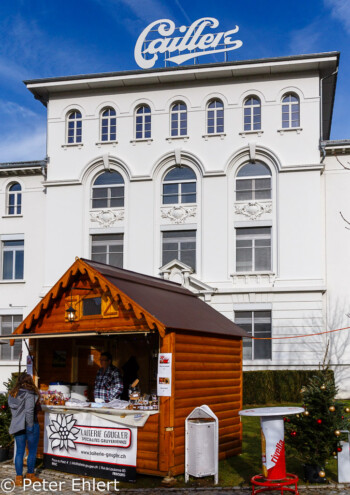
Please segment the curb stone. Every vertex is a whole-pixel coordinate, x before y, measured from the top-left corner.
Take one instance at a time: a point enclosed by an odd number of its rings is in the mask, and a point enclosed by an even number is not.
[[[151,495],[227,495],[251,495],[251,488],[247,485],[243,486],[227,487],[190,487],[178,488],[174,487],[168,488],[164,487],[148,488],[121,488],[116,491],[112,490],[104,491],[85,491],[77,492],[78,495],[115,495],[119,493],[126,495],[139,495],[143,493]],[[331,483],[326,485],[299,485],[299,489],[300,495],[350,495],[350,484],[339,484]],[[59,481],[64,480],[68,481],[77,475],[44,469],[38,469],[39,476],[42,475],[50,481]],[[15,472],[12,460],[0,463],[0,482],[7,478],[13,479]],[[47,495],[48,491],[41,491],[33,490],[28,488],[25,492],[29,495]],[[58,493],[65,495],[73,495],[71,490],[68,485]],[[11,493],[15,495],[24,493],[22,488],[16,488]],[[0,490],[0,495],[7,495],[6,491]],[[270,494],[281,493],[275,491]]]

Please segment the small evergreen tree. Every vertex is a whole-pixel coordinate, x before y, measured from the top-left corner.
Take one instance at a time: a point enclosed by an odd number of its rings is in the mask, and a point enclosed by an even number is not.
[[[303,387],[301,391],[303,398],[305,413],[285,419],[286,442],[293,451],[296,458],[300,459],[303,463],[318,466],[324,471],[324,467],[325,463],[331,456],[336,454],[341,448],[340,444],[341,436],[340,430],[348,430],[350,426],[349,415],[350,410],[341,403],[335,399],[338,390],[334,382],[333,374],[329,370],[325,369],[315,373],[316,374],[311,377],[307,386]]]
[[[13,387],[18,377],[14,376],[7,381],[2,383],[5,385],[6,390],[6,394],[0,394],[0,448],[6,448],[10,447],[13,442],[13,437],[9,433],[9,429],[11,421],[12,416],[11,411],[8,405],[8,396],[9,392]]]

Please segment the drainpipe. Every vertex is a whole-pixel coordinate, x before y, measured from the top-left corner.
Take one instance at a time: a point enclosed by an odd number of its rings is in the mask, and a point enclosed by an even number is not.
[[[325,147],[323,143],[323,109],[322,105],[323,99],[323,81],[328,78],[338,73],[338,66],[335,71],[332,73],[320,79],[320,140],[319,147],[322,153],[322,158],[320,163],[323,163],[324,159],[325,159],[326,155]]]

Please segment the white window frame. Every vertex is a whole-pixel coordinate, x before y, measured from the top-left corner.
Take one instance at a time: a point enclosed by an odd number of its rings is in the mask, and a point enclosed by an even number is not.
[[[165,180],[166,176],[173,170],[173,168],[167,171],[162,182],[162,206],[173,205],[175,204],[180,205],[192,205],[197,203],[197,179],[185,179]],[[194,193],[182,193],[182,184],[194,183],[196,185]],[[168,194],[164,194],[164,186],[169,184],[173,184],[177,185],[177,193]],[[177,202],[168,203],[164,203],[164,198],[167,196],[172,196],[177,194]],[[183,202],[182,199],[187,195],[192,195],[194,194],[196,198],[194,202]],[[191,168],[186,166],[188,168],[195,174]]]
[[[270,327],[269,338],[272,339],[272,314],[271,310],[243,310],[235,311],[234,320],[238,326],[242,325],[244,329],[244,324],[251,324],[251,336],[254,337],[260,336],[256,334],[255,327],[256,323],[269,323]],[[256,340],[248,338],[243,338],[243,360],[245,361],[268,360],[272,360],[272,340],[269,340],[270,344],[270,357],[256,358],[255,356],[256,352],[256,348],[260,342]],[[251,357],[248,358],[244,356],[244,351],[245,343],[249,343],[247,342],[251,342]],[[241,317],[240,320],[240,313],[250,313],[251,315],[249,319]],[[269,317],[264,316],[264,317],[258,315],[262,313],[269,313]],[[267,320],[269,321],[262,321]]]
[[[6,215],[11,216],[18,216],[22,215],[22,187],[20,183],[18,182],[12,182],[7,186],[6,197]],[[19,185],[20,189],[16,191],[11,191],[11,188],[16,185]],[[10,206],[10,197],[14,197],[14,204]],[[10,213],[10,208],[14,208],[14,213]]]
[[[171,107],[170,116],[170,137],[183,137],[187,136],[188,130],[188,119],[187,106],[185,102],[181,101],[176,101],[178,102],[173,103]],[[183,135],[181,132],[181,122],[186,121],[185,132]],[[175,110],[176,105],[184,105],[186,109],[181,109]],[[177,123],[175,119],[174,120],[177,125],[173,128],[173,118],[177,117]],[[185,115],[185,119],[181,120],[181,116]]]
[[[236,274],[245,273],[271,273],[272,269],[272,228],[269,226],[262,226],[260,227],[240,227],[235,229],[236,239]],[[268,268],[256,270],[255,264],[256,260],[256,249],[260,249],[256,244],[256,240],[266,240],[267,238],[270,242],[270,263]],[[238,249],[250,249],[252,252],[252,266],[250,270],[246,269],[240,270],[238,264]],[[247,241],[252,241],[251,247],[242,248],[238,247],[238,240]],[[253,232],[254,229],[269,229],[269,234],[265,233],[259,234]],[[252,230],[251,234],[239,235],[238,232],[244,230]],[[264,249],[269,246],[263,246]]]
[[[2,236],[1,241],[1,280],[6,281],[20,281],[24,279],[24,238],[6,238],[6,236]],[[7,252],[13,252],[12,261],[12,278],[4,278],[4,254]],[[23,252],[23,271],[22,278],[15,278],[16,268],[16,252]],[[12,242],[10,241],[23,242],[23,244],[19,246],[5,246],[5,242]]]
[[[125,184],[123,176],[119,172],[115,170],[110,171],[114,173],[118,173],[123,179],[123,184],[115,183],[117,184],[107,184],[95,185],[95,181],[97,180],[99,176],[105,172],[100,173],[94,180],[92,184],[91,191],[91,209],[97,210],[107,208],[124,208],[125,204]],[[123,188],[123,196],[119,197],[123,199],[123,204],[120,206],[111,206],[111,202],[113,198],[111,190],[115,188]],[[97,189],[107,189],[107,198],[93,198],[93,191]],[[92,206],[95,199],[105,200],[106,204],[103,206]]]
[[[117,113],[115,109],[113,107],[109,106],[110,107],[105,107],[101,110],[100,115],[100,142],[105,143],[111,142],[115,142],[117,138]],[[107,120],[107,139],[104,139],[103,129],[104,125],[103,124],[103,120]],[[108,111],[112,111],[115,112],[114,115],[110,115],[104,116],[103,114]],[[112,133],[111,129],[113,125],[115,127],[115,131],[114,133],[115,135],[112,139]]]
[[[239,177],[238,174],[244,167],[250,164],[250,162],[246,163],[238,169],[235,179],[235,186],[236,184],[235,193],[235,200],[241,202],[254,200],[261,201],[267,201],[272,199],[272,174],[270,168],[266,164],[262,162],[257,162],[262,165],[263,165],[269,169],[270,175],[250,175]],[[270,179],[270,188],[260,189],[260,191],[263,190],[270,191],[270,194],[268,198],[256,198],[257,189],[256,188],[256,181],[260,179]],[[237,190],[237,183],[244,180],[252,180],[252,188],[244,190],[251,193],[249,198],[243,199],[238,199],[236,194],[245,191],[243,190]]]
[[[298,95],[292,92],[288,93],[286,93],[282,98],[282,130],[287,129],[296,129],[300,127],[300,99]],[[297,125],[293,125],[293,109],[294,105],[298,107],[298,113],[297,111],[298,118]],[[291,96],[296,98],[298,100],[297,102],[287,101],[285,102],[284,100]],[[286,113],[288,116],[288,120],[284,120],[284,118],[283,118]],[[287,125],[285,127],[284,124],[286,121]],[[284,109],[287,109],[287,112],[284,112]]]
[[[67,114],[66,121],[66,144],[70,145],[75,144],[82,144],[82,113],[78,110],[74,109],[76,110],[72,110]],[[69,136],[69,132],[70,128],[68,123],[73,122],[73,136]],[[78,129],[80,129],[80,135],[78,135]],[[76,115],[74,118],[70,118],[75,114]],[[80,122],[80,126],[78,126],[78,122]]]
[[[164,244],[176,243],[178,244],[177,249],[177,255],[173,258],[183,262],[183,263],[187,264],[186,262],[181,260],[181,244],[185,242],[195,242],[195,267],[192,266],[193,270],[196,271],[197,263],[197,230],[188,230],[182,229],[181,231],[177,230],[166,230],[162,231],[162,266],[170,262],[171,261],[165,262],[164,259]],[[192,237],[188,236],[189,237],[175,237],[171,238],[171,237],[165,238],[164,234],[174,233],[174,234],[180,232],[190,232],[193,234]]]
[[[152,114],[150,106],[146,104],[143,104],[138,106],[135,111],[135,140],[147,140],[152,139]],[[150,130],[146,130],[146,116],[150,116]],[[147,109],[150,111],[148,112],[143,111],[142,113],[137,113],[142,109]],[[138,125],[141,125],[141,131],[138,131]],[[138,118],[140,118],[142,122],[137,122]],[[149,136],[145,136],[147,132],[149,132]],[[138,133],[142,133],[139,136]]]
[[[255,95],[249,95],[245,100],[243,106],[243,126],[244,132],[254,131],[259,132],[262,128],[262,121],[261,100]],[[254,118],[256,115],[255,109],[260,110],[256,113],[259,117],[258,127],[257,128],[254,122]],[[249,104],[248,103],[249,100],[257,100],[257,103]],[[246,115],[246,109],[250,111]],[[246,117],[249,119],[249,122],[246,122]]]
[[[98,253],[93,253],[93,246],[101,246],[106,247],[106,253],[100,253],[106,255],[106,259],[105,264],[110,265],[109,261],[110,261],[111,250],[111,247],[116,246],[122,246],[122,252],[121,250],[122,258],[123,262],[121,268],[123,268],[124,264],[124,233],[112,233],[110,234],[95,234],[91,235],[91,259],[94,260],[93,255]],[[119,236],[119,239],[113,239],[112,236]],[[106,237],[110,237],[110,239],[106,239]],[[115,266],[114,264],[110,266]]]
[[[21,322],[22,322],[23,318],[22,314],[2,314],[4,313],[0,314],[0,335],[8,335],[13,333],[13,332]],[[7,341],[6,344],[0,346],[0,363],[2,364],[5,362],[16,362],[19,360],[20,356],[21,350],[19,350],[19,355],[14,357],[15,350],[15,346],[10,346],[11,351],[11,355],[10,359],[7,359],[3,358],[2,354],[2,350],[5,346],[6,345],[11,345]],[[7,317],[5,318],[12,317],[11,328],[9,331],[3,332],[3,317]],[[14,322],[14,318],[19,318],[20,320],[16,326],[15,326]],[[20,339],[19,341],[15,340],[15,345],[18,341],[21,345],[21,349],[22,347],[22,340]]]
[[[220,134],[224,134],[225,130],[225,119],[224,104],[222,100],[218,98],[214,98],[207,102],[206,121],[206,129],[207,135]],[[218,131],[218,114],[219,110],[222,110],[223,114],[223,122],[222,127],[223,127],[222,131]],[[209,127],[209,112],[213,112],[213,116],[210,116],[210,118],[214,118],[214,125]],[[216,105],[214,108],[210,108],[210,105],[214,103],[218,103],[222,106],[217,107]],[[214,130],[209,130],[212,129]]]

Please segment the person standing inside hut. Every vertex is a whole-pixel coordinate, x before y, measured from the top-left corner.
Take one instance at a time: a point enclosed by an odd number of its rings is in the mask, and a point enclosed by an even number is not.
[[[34,472],[40,432],[37,414],[41,409],[39,399],[40,394],[38,389],[34,383],[32,376],[25,372],[20,374],[14,387],[9,393],[8,402],[12,414],[12,418],[9,431],[15,438],[16,448],[15,465],[16,473],[15,486],[23,486],[23,462],[26,446],[28,446],[27,471],[26,477],[33,482],[40,482],[44,481],[35,476]]]
[[[101,367],[97,373],[95,383],[94,392],[95,402],[109,402],[120,397],[123,391],[123,381],[119,369],[112,364],[112,355],[108,352],[102,352],[100,358]]]

